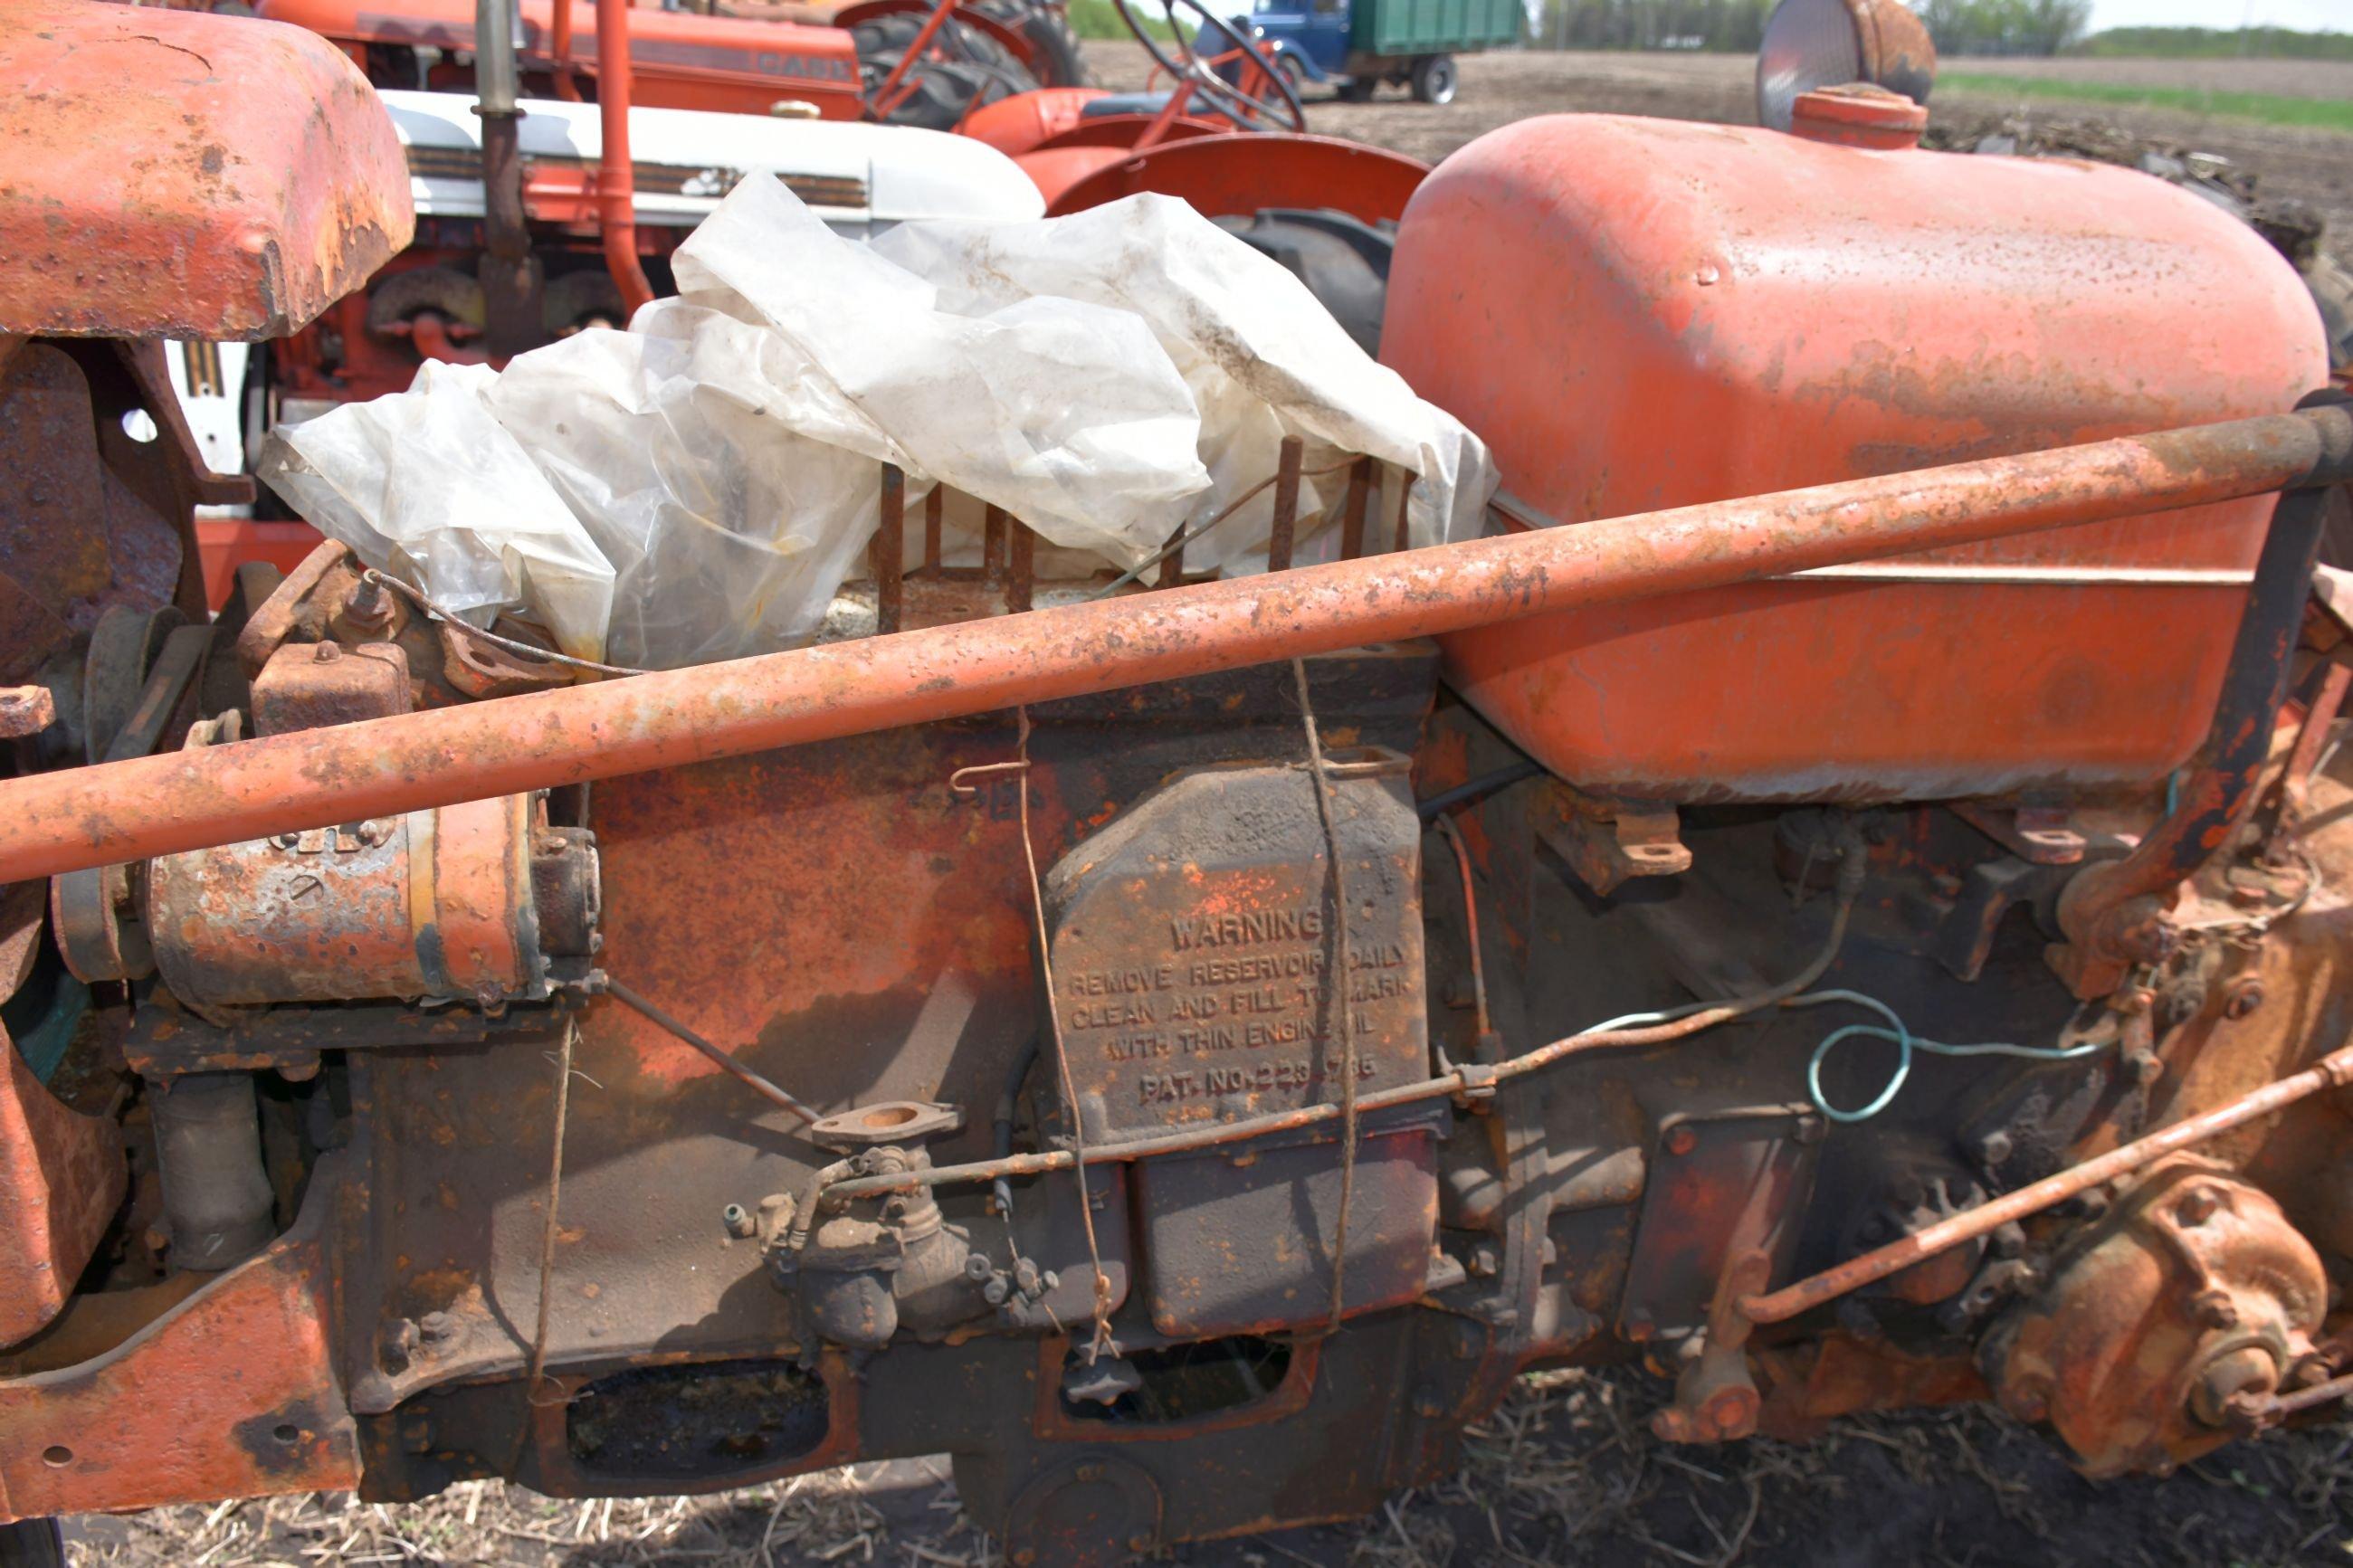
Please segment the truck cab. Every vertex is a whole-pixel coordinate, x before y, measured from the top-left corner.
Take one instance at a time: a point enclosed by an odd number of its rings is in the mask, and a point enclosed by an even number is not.
[[[1366,101],[1383,82],[1409,87],[1417,101],[1441,105],[1452,101],[1458,84],[1457,55],[1518,41],[1522,11],[1514,0],[1467,0],[1461,6],[1418,6],[1409,0],[1255,0],[1251,13],[1233,18],[1235,27],[1261,40],[1294,89],[1307,82],[1331,85],[1345,101]]]

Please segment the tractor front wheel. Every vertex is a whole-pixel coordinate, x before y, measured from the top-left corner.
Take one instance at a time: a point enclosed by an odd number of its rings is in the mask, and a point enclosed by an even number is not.
[[[1411,92],[1416,101],[1441,106],[1451,102],[1456,94],[1458,76],[1456,62],[1451,55],[1439,54],[1422,57],[1414,62],[1410,79]]]
[[[58,1525],[51,1519],[33,1519],[0,1526],[0,1568],[65,1568],[67,1561]]]

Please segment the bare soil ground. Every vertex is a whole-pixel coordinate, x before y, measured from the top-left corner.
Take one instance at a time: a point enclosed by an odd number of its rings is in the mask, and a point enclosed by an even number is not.
[[[1178,1550],[1167,1561],[1227,1568],[1467,1568],[1467,1564],[1939,1565],[2345,1563],[2353,1560],[2353,1422],[2337,1421],[2225,1449],[2170,1479],[2089,1483],[2072,1473],[2046,1440],[1987,1409],[1936,1411],[1847,1420],[1809,1446],[1758,1440],[1706,1449],[1658,1445],[1646,1424],[1663,1390],[1637,1373],[1534,1375],[1472,1436],[1461,1472],[1442,1485],[1401,1496],[1360,1526],[1293,1531]],[[393,1509],[339,1496],[303,1497],[72,1521],[69,1554],[79,1568],[340,1568],[406,1563],[566,1568],[700,1563],[729,1568],[813,1563],[998,1568],[1002,1557],[960,1513],[944,1459],[863,1467],[710,1498],[566,1504],[494,1484],[467,1484],[427,1504]],[[1387,92],[1372,105],[1310,102],[1312,130],[1384,144],[1432,162],[1491,128],[1533,114],[1584,110],[1741,122],[1751,120],[1749,62],[1724,57],[1501,54],[1466,59],[1458,103],[1433,110]],[[2082,111],[2137,134],[2220,153],[2259,173],[2266,195],[2313,201],[2331,212],[2338,253],[2353,260],[2353,138],[2103,104]],[[2353,92],[2353,67],[2282,62],[1993,61],[1998,68],[2307,95]],[[1143,86],[1142,56],[1129,45],[1092,44],[1088,58],[1107,86]],[[1940,95],[1936,117],[2002,117],[2019,105]]]
[[[2343,1563],[2353,1552],[2353,1425],[2329,1425],[2227,1449],[2168,1479],[2093,1484],[2073,1475],[2045,1441],[1989,1411],[1967,1409],[1852,1419],[1804,1447],[1759,1439],[1713,1448],[1658,1445],[1646,1426],[1663,1389],[1640,1374],[1558,1372],[1530,1376],[1494,1416],[1473,1430],[1461,1472],[1440,1485],[1400,1495],[1357,1526],[1295,1530],[1179,1549],[1160,1561],[1211,1568],[1537,1568],[1683,1563],[1700,1568],[1868,1568],[1894,1563],[1971,1568],[2068,1563],[2126,1565]],[[878,1563],[901,1568],[1004,1568],[1001,1553],[961,1515],[944,1459],[862,1467],[705,1499],[557,1503],[515,1489],[470,1482],[429,1503],[396,1509],[327,1495],[78,1521],[69,1554],[78,1568],[343,1568],[389,1563],[592,1568],[697,1563],[730,1568]]]
[[[1344,104],[1326,92],[1311,90],[1306,109],[1311,131],[1382,145],[1433,163],[1472,139],[1508,122],[1534,115],[1574,111],[1638,114],[1733,123],[1754,123],[1753,63],[1746,56],[1508,52],[1465,58],[1457,101],[1442,108],[1416,104],[1399,89],[1385,89],[1370,104]],[[2263,196],[2310,203],[2330,221],[2330,247],[2343,264],[2353,265],[2353,136],[2158,108],[1940,91],[1932,103],[1932,128],[1977,132],[2015,115],[2038,123],[2091,121],[2160,144],[2219,154],[2258,176]],[[2353,98],[2353,63],[2257,60],[2003,59],[1950,61],[1951,69],[2092,81],[2210,88],[2317,98]],[[1144,86],[1146,62],[1132,43],[1087,44],[1087,62],[1107,87]]]

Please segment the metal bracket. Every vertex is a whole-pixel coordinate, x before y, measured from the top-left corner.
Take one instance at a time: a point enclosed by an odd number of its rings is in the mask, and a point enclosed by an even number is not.
[[[1586,795],[1555,780],[1546,780],[1535,794],[1529,814],[1535,832],[1596,894],[1607,896],[1630,878],[1678,875],[1692,866],[1692,851],[1680,840],[1678,814],[1672,804]]]

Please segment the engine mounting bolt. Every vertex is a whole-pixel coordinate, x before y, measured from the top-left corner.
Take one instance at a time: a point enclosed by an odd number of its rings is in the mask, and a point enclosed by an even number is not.
[[[2225,1005],[2225,1016],[2232,1020],[2242,1019],[2253,1014],[2263,1004],[2264,993],[2261,982],[2252,977],[2236,982],[2230,989]]]
[[[1667,1133],[1665,1140],[1665,1148],[1669,1153],[1679,1156],[1690,1154],[1697,1146],[1698,1136],[1694,1129],[1686,1124],[1675,1127]]]
[[[438,1310],[425,1314],[418,1321],[418,1330],[423,1341],[427,1343],[441,1343],[455,1336],[457,1329],[456,1320],[448,1312]]]
[[[2201,1292],[2192,1304],[2198,1320],[2207,1327],[2219,1330],[2235,1328],[2240,1319],[2234,1303],[2224,1291],[2214,1289]]]
[[[747,1238],[754,1233],[755,1226],[752,1215],[739,1204],[731,1203],[723,1208],[722,1215],[723,1223],[730,1236],[739,1238]]]
[[[1996,1167],[2007,1163],[2014,1152],[2013,1139],[2006,1131],[1997,1129],[1985,1134],[1978,1142],[1978,1152],[1980,1159],[1986,1166]]]
[[[2178,1222],[2186,1226],[2198,1226],[2211,1216],[2219,1205],[2218,1199],[2211,1188],[2194,1187],[2184,1194],[2174,1209]]]

